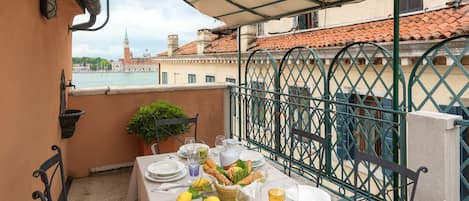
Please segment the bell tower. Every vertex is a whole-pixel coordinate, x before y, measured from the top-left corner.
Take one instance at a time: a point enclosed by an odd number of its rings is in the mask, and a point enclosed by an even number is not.
[[[131,54],[130,50],[128,37],[127,30],[126,28],[125,32],[124,47],[124,64],[129,64],[131,60]]]

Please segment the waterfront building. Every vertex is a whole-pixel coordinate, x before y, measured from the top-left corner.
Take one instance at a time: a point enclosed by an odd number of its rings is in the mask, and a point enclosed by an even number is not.
[[[130,48],[130,44],[129,42],[127,30],[126,29],[125,36],[123,43],[123,55],[124,57],[119,59],[118,61],[112,63],[112,67],[113,71],[134,72],[152,72],[157,71],[158,67],[157,63],[152,60],[151,54],[148,49],[146,49],[142,57],[133,57],[133,54]]]
[[[89,72],[91,69],[91,65],[89,64],[72,64],[72,72]]]

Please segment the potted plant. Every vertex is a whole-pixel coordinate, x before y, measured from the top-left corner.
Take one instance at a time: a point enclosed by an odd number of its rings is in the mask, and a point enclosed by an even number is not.
[[[143,154],[146,155],[151,154],[150,145],[155,142],[156,137],[155,134],[155,119],[165,119],[184,118],[188,118],[188,115],[179,107],[173,104],[163,101],[157,101],[147,105],[141,106],[132,118],[129,120],[127,130],[128,134],[135,134],[141,137],[142,141]],[[177,144],[173,137],[186,133],[189,129],[189,125],[185,124],[179,125],[158,126],[158,141],[160,142],[160,146],[164,148],[174,149],[174,144]]]

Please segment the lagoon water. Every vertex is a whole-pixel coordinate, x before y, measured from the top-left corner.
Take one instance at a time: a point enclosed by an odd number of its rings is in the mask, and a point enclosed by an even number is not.
[[[87,88],[109,86],[125,86],[148,85],[156,85],[158,82],[158,72],[73,72],[73,77],[72,84],[76,85],[76,88]]]

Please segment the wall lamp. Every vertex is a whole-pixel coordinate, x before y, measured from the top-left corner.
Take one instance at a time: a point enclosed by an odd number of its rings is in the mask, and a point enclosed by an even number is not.
[[[100,0],[79,0],[80,3],[83,8],[87,10],[90,15],[89,21],[84,23],[77,24],[70,27],[69,26],[69,30],[74,31],[96,31],[101,29],[108,23],[110,15],[109,7],[109,0],[106,1],[107,7],[107,15],[106,19],[104,23],[98,27],[94,28],[91,28],[96,22],[97,15],[99,15],[101,11],[101,7]],[[45,0],[40,0],[43,1]],[[52,0],[47,0],[50,1]]]
[[[50,19],[56,16],[57,12],[57,4],[56,0],[40,0],[40,11],[42,15],[48,19]]]

